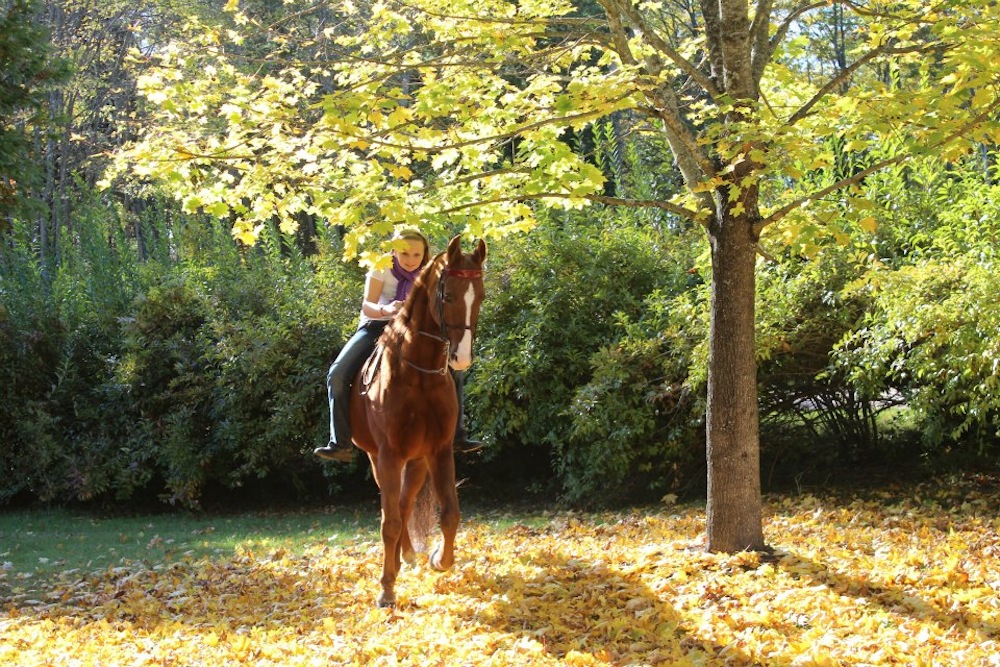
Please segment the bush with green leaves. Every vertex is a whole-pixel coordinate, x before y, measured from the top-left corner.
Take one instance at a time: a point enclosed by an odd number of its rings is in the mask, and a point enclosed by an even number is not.
[[[0,289],[0,433],[3,445],[0,449],[0,501],[23,496],[33,496],[50,499],[57,497],[60,491],[58,484],[52,484],[46,471],[56,464],[61,455],[57,424],[49,409],[56,368],[64,342],[64,334],[58,320],[48,307],[51,301],[44,291],[36,291],[43,283],[39,272],[30,270],[30,266],[22,266],[21,270],[5,271]],[[4,248],[2,262],[5,267],[11,266],[13,252],[11,248]]]
[[[558,448],[560,474],[569,500],[600,499],[599,504],[655,499],[673,490],[689,495],[704,489],[704,375],[703,356],[708,327],[707,286],[691,276],[679,271],[672,276],[674,284],[657,287],[645,299],[639,313],[617,313],[615,340],[602,345],[590,356],[591,376],[575,390],[569,409],[572,418],[568,441]]]
[[[647,300],[658,291],[673,292],[688,281],[692,260],[673,236],[634,226],[605,213],[606,219],[596,214],[585,223],[572,217],[539,227],[530,237],[494,244],[489,264],[488,293],[480,323],[479,355],[467,388],[474,431],[490,442],[487,465],[508,475],[522,475],[539,489],[552,487],[572,503],[603,504],[622,500],[611,491],[631,492],[634,472],[652,457],[672,466],[670,432],[650,423],[649,395],[662,390],[663,374],[637,359],[645,354],[641,342],[622,341],[629,322],[641,321],[648,307]]]
[[[904,404],[908,420],[921,435],[924,458],[929,462],[995,461],[1000,423],[999,375],[1000,365],[1000,312],[995,295],[1000,282],[997,250],[1000,237],[1000,185],[996,185],[998,154],[984,149],[961,161],[945,164],[932,156],[873,177],[867,184],[882,202],[881,225],[876,241],[877,255],[870,261],[866,275],[848,287],[849,292],[871,302],[862,320],[838,345],[835,356],[837,367],[860,391],[873,396],[896,398]]]
[[[348,314],[343,302],[323,303],[324,285],[357,296],[356,273],[322,254],[317,260],[324,267],[320,271],[291,244],[281,243],[274,232],[260,247],[242,252],[220,239],[207,245],[215,250],[191,259],[175,272],[172,281],[150,289],[143,297],[127,330],[126,347],[119,369],[118,379],[129,388],[150,438],[156,466],[164,475],[167,499],[185,505],[196,505],[208,485],[236,489],[249,481],[278,476],[300,487],[320,469],[306,454],[326,438],[325,372],[343,341],[348,319],[356,319],[356,302]],[[189,230],[189,235],[204,234],[206,229]],[[205,249],[203,238],[195,244]]]
[[[818,252],[811,260],[789,255],[778,261],[762,261],[758,271],[756,315],[762,473],[765,487],[796,481],[826,479],[831,469],[846,469],[890,463],[899,454],[897,444],[883,426],[884,414],[898,407],[892,397],[855,383],[845,368],[835,364],[832,356],[838,343],[853,332],[871,304],[867,294],[850,288],[865,271],[864,260],[870,255],[862,237],[847,243],[834,240],[817,246]]]
[[[90,217],[78,220],[74,236],[66,235],[59,263],[50,267],[40,262],[24,226],[18,225],[16,241],[5,245],[0,286],[0,338],[4,395],[0,411],[0,435],[8,443],[0,455],[0,501],[18,498],[59,503],[161,499],[194,507],[208,490],[219,493],[267,478],[269,485],[296,488],[337,485],[342,473],[323,481],[323,469],[307,453],[326,438],[325,371],[356,322],[362,276],[358,268],[342,263],[336,237],[319,239],[320,253],[304,258],[292,240],[273,233],[257,248],[239,250],[224,226],[195,218],[169,227],[155,221],[147,236],[147,259],[143,262],[117,220],[97,208]]]
[[[143,484],[146,476],[128,455],[128,402],[120,402],[107,382],[111,376],[110,366],[119,351],[118,320],[136,285],[131,277],[135,265],[122,238],[91,208],[83,204],[75,233],[62,235],[59,262],[41,262],[29,226],[16,220],[0,263],[0,309],[4,314],[4,371],[11,376],[4,384],[5,465],[0,473],[0,497],[13,497],[20,494],[50,502],[64,502],[95,497],[114,489],[134,488]]]
[[[931,260],[893,270],[874,271],[860,288],[872,292],[873,306],[866,316],[862,326],[841,342],[836,358],[854,384],[872,395],[898,393],[921,427],[926,452],[936,459],[946,445],[967,445],[972,455],[995,454],[1000,416],[1000,305],[997,301],[998,276],[996,262],[984,262],[978,257],[951,257],[946,264]]]

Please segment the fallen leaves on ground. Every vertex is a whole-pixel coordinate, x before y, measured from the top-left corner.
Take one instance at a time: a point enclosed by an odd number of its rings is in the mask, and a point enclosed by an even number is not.
[[[541,527],[518,524],[500,528],[485,518],[467,519],[459,533],[457,567],[441,574],[425,565],[405,566],[396,585],[401,606],[394,610],[375,609],[382,546],[374,540],[335,547],[320,543],[302,552],[238,553],[229,558],[162,564],[136,562],[95,573],[66,572],[37,600],[7,594],[0,615],[0,665],[409,665],[780,665],[793,667],[839,665],[1000,665],[1000,521],[996,488],[969,485],[921,487],[906,494],[844,499],[808,496],[768,499],[765,534],[775,553],[707,554],[703,548],[704,512],[696,508],[664,507],[617,514],[553,513]]]

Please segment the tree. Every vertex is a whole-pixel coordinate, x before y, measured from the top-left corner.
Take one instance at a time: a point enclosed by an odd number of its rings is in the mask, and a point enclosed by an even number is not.
[[[40,6],[36,0],[13,0],[0,4],[0,216],[6,217],[23,208],[32,189],[38,186],[42,174],[34,154],[33,134],[46,132],[49,124],[43,112],[46,92],[66,78],[68,71],[65,62],[53,57],[46,30],[39,20]]]
[[[37,221],[38,250],[42,255],[59,261],[60,237],[75,239],[74,223],[81,218],[85,203],[80,191],[89,193],[106,168],[109,153],[134,138],[136,126],[143,122],[137,114],[136,71],[145,51],[154,50],[158,44],[181,34],[175,25],[181,20],[172,0],[143,3],[108,0],[98,3],[75,0],[44,0],[44,11],[39,19],[48,29],[50,47],[59,58],[72,66],[73,76],[50,89],[44,99],[45,110],[54,121],[51,134],[37,141],[39,167],[44,173],[44,184],[33,194],[46,212]],[[123,209],[132,212],[143,209],[149,203],[134,189],[116,194]],[[139,252],[143,252],[142,231],[137,224],[132,232],[140,239]],[[185,1],[186,11],[197,11],[199,4]]]
[[[384,249],[379,243],[396,224],[413,223],[494,237],[533,226],[533,205],[574,208],[591,204],[653,208],[703,225],[711,248],[712,290],[708,389],[708,550],[766,549],[762,527],[754,334],[755,264],[767,249],[825,233],[867,233],[877,224],[857,187],[869,174],[923,153],[958,156],[978,141],[997,141],[998,75],[982,64],[996,62],[998,7],[986,0],[959,0],[929,7],[922,1],[877,2],[704,0],[700,3],[614,0],[578,5],[560,0],[508,1],[393,0],[362,6],[345,0],[324,24],[302,20],[313,10],[304,6],[266,25],[237,12],[235,22],[274,34],[282,57],[263,64],[240,53],[240,34],[204,27],[199,36],[162,51],[159,65],[142,77],[139,87],[160,112],[140,143],[121,155],[139,174],[157,177],[191,209],[231,218],[235,237],[250,243],[271,218],[293,227],[296,213],[307,211],[347,228],[345,253],[373,263]],[[602,170],[573,147],[581,130],[609,116],[627,124],[632,135],[656,134],[664,137],[687,192],[669,200],[605,195]],[[832,5],[852,15],[838,25],[853,34],[836,42],[847,61],[822,70],[811,48],[810,24]],[[289,43],[327,44],[320,61],[288,61]]]

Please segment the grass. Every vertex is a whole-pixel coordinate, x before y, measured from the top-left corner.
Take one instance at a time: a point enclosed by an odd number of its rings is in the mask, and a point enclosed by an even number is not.
[[[340,546],[355,542],[376,540],[378,536],[379,511],[376,504],[371,502],[333,508],[272,512],[255,512],[213,515],[186,513],[107,517],[85,512],[61,509],[0,511],[0,599],[33,597],[49,585],[54,578],[70,573],[96,573],[132,563],[143,563],[147,566],[230,558],[239,553],[264,555],[277,551],[300,553],[320,545]],[[499,531],[513,525],[542,526],[546,520],[542,514],[525,511],[514,513],[471,507],[464,512]]]
[[[341,544],[357,539],[371,539],[377,529],[377,508],[355,506],[336,510],[220,515],[177,514],[121,517],[103,517],[67,510],[25,510],[0,513],[0,593],[5,588],[31,589],[42,585],[51,575],[68,571],[96,572],[131,562],[166,563],[227,557],[239,551],[265,553],[280,549],[298,551],[318,543]]]

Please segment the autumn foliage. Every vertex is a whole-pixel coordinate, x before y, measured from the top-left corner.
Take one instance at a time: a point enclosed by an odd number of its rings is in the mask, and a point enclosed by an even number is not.
[[[768,497],[765,531],[774,554],[710,555],[703,550],[704,515],[701,509],[671,506],[614,514],[549,513],[511,524],[488,515],[469,517],[459,534],[458,565],[447,573],[432,572],[426,564],[404,568],[398,582],[399,608],[376,610],[380,544],[367,538],[334,548],[321,539],[304,553],[241,551],[223,559],[132,563],[99,572],[63,572],[46,591],[21,591],[13,572],[0,579],[4,599],[0,622],[0,665],[21,665],[585,665],[1000,665],[1000,521],[996,514],[1000,492],[990,480],[969,481],[849,497]]]

